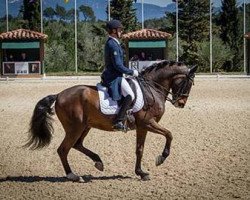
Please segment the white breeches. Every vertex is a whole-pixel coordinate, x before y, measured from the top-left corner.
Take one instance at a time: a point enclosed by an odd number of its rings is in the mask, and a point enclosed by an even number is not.
[[[121,86],[121,90],[122,96],[127,97],[125,96],[130,95],[132,98],[132,102],[135,98],[135,97],[134,93],[131,88],[127,81],[124,77],[122,77]]]

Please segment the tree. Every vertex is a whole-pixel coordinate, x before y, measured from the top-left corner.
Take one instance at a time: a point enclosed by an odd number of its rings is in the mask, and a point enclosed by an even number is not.
[[[169,18],[163,17],[162,18],[156,19],[151,19],[145,20],[144,24],[145,26],[145,28],[154,29],[167,32],[172,33],[173,31],[172,27],[170,26],[172,26],[172,22]]]
[[[246,22],[248,22],[246,25],[246,32],[250,32],[250,22],[249,24],[250,20],[250,1],[247,5],[246,3]]]
[[[57,17],[61,20],[65,20],[67,15],[67,12],[65,8],[61,6],[60,7],[57,3],[55,11]]]
[[[95,15],[93,9],[91,7],[83,5],[82,4],[79,8],[80,12],[82,12],[85,21],[89,20],[94,21],[95,19]]]
[[[240,47],[241,49],[240,41],[242,38],[243,33],[240,33],[238,10],[236,3],[236,0],[223,0],[222,3],[222,10],[218,23],[219,24],[221,28],[221,32],[220,37],[222,39],[223,43],[229,46],[234,53],[234,57],[231,63],[229,61],[225,63],[225,68],[230,71],[234,71],[236,70],[238,71],[241,66],[240,65],[240,60],[242,59],[242,55],[240,55]]]
[[[54,9],[51,7],[46,7],[48,8],[44,9],[43,13],[44,17],[48,18],[49,20],[53,20],[54,17],[56,13]]]
[[[111,14],[111,18],[114,19],[120,20],[124,28],[124,31],[127,32],[133,31],[137,29],[137,22],[136,13],[136,9],[133,8],[133,1],[135,0],[111,0],[110,5]]]
[[[227,61],[231,61],[234,56],[233,52],[231,50],[227,45],[223,44],[222,40],[221,39],[217,37],[213,37],[213,57],[212,64],[214,73],[215,72],[224,71],[223,66],[223,64]],[[210,43],[209,41],[206,41],[199,43],[198,48],[199,59],[202,61],[200,67],[200,71],[205,72],[209,72],[210,68],[209,69],[210,61]]]
[[[85,23],[80,22],[79,24],[78,45],[77,43],[78,49],[78,66],[80,70],[87,71],[100,71],[103,69],[104,65],[104,46],[106,39],[105,34],[101,35],[98,34],[101,33],[102,29],[102,23],[98,22],[93,24],[87,22]],[[92,30],[94,29],[99,30],[96,32]]]
[[[45,24],[44,30],[48,36],[50,38],[49,39],[45,46],[45,50],[46,54],[45,59],[46,72],[51,71],[49,72],[66,71],[74,71],[74,33],[73,28],[74,24],[66,23],[61,22],[63,21],[52,21],[51,23]]]
[[[190,65],[199,64],[199,56],[197,52],[198,50],[198,43],[204,40],[208,39],[209,33],[209,0],[183,0],[179,2],[179,38],[186,42],[182,43],[183,53],[180,59],[186,63]],[[175,30],[175,13],[167,14],[167,18],[172,19],[173,23],[173,27]]]
[[[223,0],[222,3],[222,11],[219,19],[219,23],[221,26],[221,32],[220,36],[223,42],[231,46],[235,46],[237,34],[239,26],[238,10],[236,6],[236,0]]]
[[[66,12],[66,17],[65,18],[70,21],[73,22],[74,22],[75,18],[75,9],[73,8],[69,10]],[[76,10],[77,22],[79,19],[79,12],[80,11]]]
[[[2,33],[6,31],[7,23],[7,15],[3,15],[0,19],[0,33]],[[8,16],[9,24],[9,29],[10,31],[13,27],[15,30],[16,27],[14,27],[13,26],[12,22],[15,22],[19,20],[16,16],[16,18],[9,14]],[[19,27],[17,27],[17,28],[21,28]]]
[[[29,28],[29,29],[38,31],[40,26],[40,1],[34,0],[23,0],[23,7],[21,12],[23,13],[23,20],[27,21],[28,22],[23,24],[23,28]]]

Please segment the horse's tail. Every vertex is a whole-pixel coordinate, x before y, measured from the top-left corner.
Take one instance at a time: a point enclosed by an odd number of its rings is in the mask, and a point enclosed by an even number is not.
[[[51,141],[52,135],[54,131],[52,124],[53,121],[52,116],[54,113],[52,106],[55,101],[57,97],[57,95],[50,95],[46,97],[45,97],[38,102],[35,107],[30,123],[29,136],[28,141],[24,146],[24,147],[28,147],[33,150],[38,149],[40,149],[49,145]]]

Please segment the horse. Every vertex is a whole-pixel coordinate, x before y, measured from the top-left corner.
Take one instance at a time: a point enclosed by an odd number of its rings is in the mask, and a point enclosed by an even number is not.
[[[49,145],[54,131],[53,126],[53,115],[56,114],[63,127],[65,132],[65,136],[57,151],[63,166],[67,178],[71,181],[83,181],[82,177],[73,173],[68,162],[67,156],[71,148],[77,150],[92,159],[97,169],[103,172],[104,166],[100,156],[82,145],[84,140],[91,128],[95,128],[105,131],[114,131],[112,127],[115,115],[105,115],[101,113],[99,100],[98,91],[96,86],[82,85],[78,85],[66,89],[57,94],[49,95],[41,99],[35,106],[30,123],[28,141],[24,146],[33,150],[40,149]],[[176,107],[183,108],[187,101],[194,79],[195,73],[197,66],[189,68],[183,63],[171,61],[162,61],[147,68],[141,72],[138,80],[144,94],[145,104],[143,108],[137,112],[133,114],[135,120],[136,138],[136,154],[135,173],[141,180],[145,181],[150,180],[149,173],[142,171],[141,162],[143,154],[145,140],[148,131],[165,136],[166,141],[161,155],[157,156],[155,162],[156,166],[161,165],[166,159],[170,153],[171,142],[173,138],[170,131],[158,124],[165,111],[165,102],[170,101]],[[168,97],[172,94],[172,98]]]

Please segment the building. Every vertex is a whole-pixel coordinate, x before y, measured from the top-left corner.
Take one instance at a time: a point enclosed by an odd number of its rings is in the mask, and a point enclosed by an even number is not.
[[[44,51],[44,43],[47,39],[47,35],[37,32],[29,30],[23,29],[14,30],[0,34],[0,50],[1,72],[1,77],[34,77],[41,76],[43,73]]]
[[[126,62],[129,67],[138,69],[140,71],[156,62],[160,62],[162,60],[168,59],[168,40],[171,36],[171,34],[164,32],[151,29],[143,29],[137,31],[128,33],[123,35],[123,39],[125,42],[126,48],[125,46],[126,56]]]

